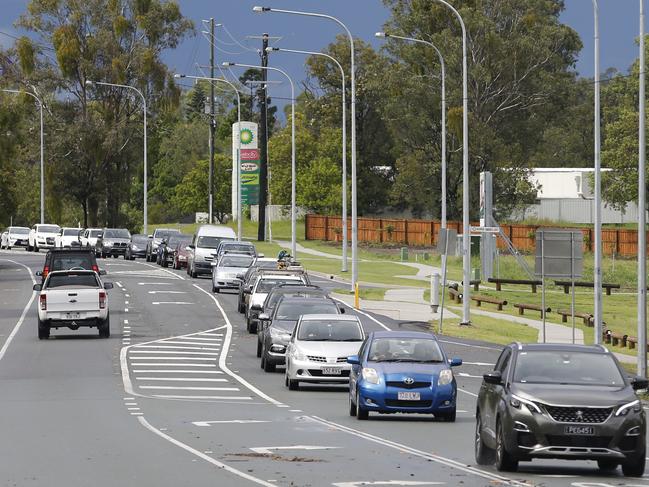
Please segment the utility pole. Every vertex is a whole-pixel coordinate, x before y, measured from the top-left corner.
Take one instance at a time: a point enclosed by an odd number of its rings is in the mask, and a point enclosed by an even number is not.
[[[268,186],[268,165],[267,142],[268,137],[267,128],[267,86],[265,82],[267,81],[267,69],[262,69],[268,67],[268,56],[267,49],[269,42],[269,35],[265,32],[262,37],[261,64],[261,91],[260,104],[259,139],[260,169],[259,205],[258,232],[258,241],[265,241],[266,210]]]
[[[208,211],[210,224],[214,223],[213,217],[214,189],[214,177],[215,143],[216,120],[215,115],[215,98],[214,83],[210,81],[210,123],[209,146],[210,153],[209,170],[209,180],[208,184],[209,190],[209,209]],[[214,18],[210,18],[210,78],[214,79],[215,75],[214,38],[215,34],[214,30],[215,26],[214,22]]]

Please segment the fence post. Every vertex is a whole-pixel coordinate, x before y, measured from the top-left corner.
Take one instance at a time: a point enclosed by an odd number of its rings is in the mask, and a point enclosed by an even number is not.
[[[434,246],[435,240],[435,223],[432,219],[431,221],[431,230],[430,245],[431,247]]]
[[[379,219],[379,243],[383,243],[383,220],[381,219]]]
[[[405,243],[407,246],[409,242],[408,235],[408,220],[404,219],[404,230],[405,238],[404,236]]]

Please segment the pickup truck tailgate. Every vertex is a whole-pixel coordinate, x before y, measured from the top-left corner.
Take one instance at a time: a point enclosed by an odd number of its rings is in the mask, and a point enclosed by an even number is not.
[[[47,312],[70,312],[99,311],[99,293],[104,291],[97,289],[58,289],[47,291]]]

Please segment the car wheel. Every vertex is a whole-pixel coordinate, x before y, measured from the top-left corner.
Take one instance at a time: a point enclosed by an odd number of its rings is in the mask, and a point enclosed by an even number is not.
[[[239,301],[238,304],[238,311],[239,313],[243,313],[245,312],[245,308],[241,301]]]
[[[599,459],[601,460],[597,460],[598,468],[603,471],[608,472],[610,472],[618,468],[619,462],[606,459]]]
[[[289,377],[288,382],[288,386],[289,390],[294,391],[295,391],[299,390],[299,382],[298,380],[290,379]]]
[[[33,249],[34,252],[39,252],[40,248],[39,250],[39,247],[35,246]]]
[[[98,327],[98,332],[100,337],[103,338],[109,338],[110,336],[110,318],[108,315],[105,320],[99,322]]]
[[[257,324],[253,322],[249,317],[246,321],[247,321],[247,331],[251,334],[256,334],[257,332]]]
[[[481,465],[489,465],[494,463],[495,458],[495,454],[494,450],[486,445],[482,436],[482,427],[480,413],[478,410],[476,413],[476,423],[474,447],[476,464]]]
[[[45,323],[43,323],[39,318],[38,323],[38,336],[39,340],[48,339],[50,335],[50,326]]]
[[[643,448],[636,458],[632,460],[623,462],[622,465],[622,471],[624,476],[631,477],[642,477],[644,473],[645,469],[645,465],[646,459],[645,449]]]
[[[515,472],[518,468],[518,461],[514,459],[506,449],[505,441],[502,423],[498,420],[496,435],[496,467],[498,471],[504,471]]]
[[[260,364],[261,369],[265,369],[265,352],[262,345],[261,357]]]
[[[168,266],[168,261],[167,263],[166,257],[162,262],[162,267],[167,268]]]
[[[437,416],[441,417],[442,421],[447,422],[455,422],[456,420],[456,409],[455,407],[452,411],[443,413]]]
[[[367,420],[369,417],[369,411],[365,409],[364,410],[360,404],[360,394],[357,390],[356,397],[355,406],[355,415],[358,420]]]
[[[195,278],[197,278],[197,274],[194,268],[192,267],[190,274],[190,277]]]
[[[275,372],[276,368],[276,365],[271,363],[267,360],[264,360],[264,365],[263,370],[268,373]]]
[[[261,357],[262,353],[262,345],[261,340],[258,339],[257,342],[257,353],[256,351],[257,357]]]
[[[349,415],[353,417],[356,416],[356,405],[353,400],[352,397],[351,392],[349,395],[348,393],[349,409]]]

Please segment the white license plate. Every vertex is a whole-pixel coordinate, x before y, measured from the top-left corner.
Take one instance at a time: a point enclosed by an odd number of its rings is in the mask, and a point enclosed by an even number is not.
[[[421,400],[420,393],[418,392],[398,392],[398,400],[402,400],[417,401]]]
[[[329,367],[326,367],[322,368],[322,373],[325,375],[341,375],[341,369],[339,368]]]
[[[66,318],[72,320],[81,318],[80,317],[80,313],[76,312],[72,312],[70,313],[66,313]]]
[[[594,427],[590,426],[565,426],[564,433],[568,435],[586,435],[588,436],[595,435],[595,431]]]

